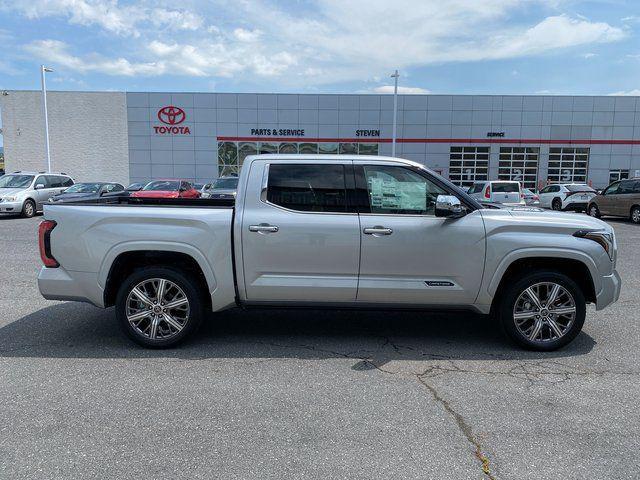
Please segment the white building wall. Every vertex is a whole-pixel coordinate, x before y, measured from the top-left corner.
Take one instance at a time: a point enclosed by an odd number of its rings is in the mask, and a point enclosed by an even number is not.
[[[54,172],[64,172],[70,175],[77,181],[116,181],[126,185],[129,180],[129,170],[126,95],[120,92],[60,92],[50,91],[47,96],[52,168]],[[6,95],[0,95],[0,107],[2,118],[6,171],[25,170],[43,171],[47,168],[45,155],[43,117],[40,91],[8,91]]]

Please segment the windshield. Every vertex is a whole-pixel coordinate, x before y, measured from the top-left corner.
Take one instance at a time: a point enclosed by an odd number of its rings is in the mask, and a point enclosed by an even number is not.
[[[512,193],[520,191],[520,187],[518,183],[492,183],[492,192],[497,193]]]
[[[72,186],[66,189],[63,193],[94,193],[98,192],[102,185],[103,184],[97,183],[80,183]]]
[[[175,191],[179,190],[180,181],[154,181],[147,184],[142,190],[149,191]]]
[[[574,192],[595,192],[595,190],[587,185],[566,185],[566,187],[569,191]]]
[[[535,195],[535,191],[534,193],[532,190],[525,188],[522,191],[524,195],[529,195],[527,196]]]
[[[238,178],[220,178],[215,181],[213,188],[216,189],[236,189],[238,184]]]
[[[34,176],[32,175],[5,175],[0,178],[0,188],[25,188],[29,186],[33,180]]]
[[[203,188],[203,184],[193,184],[193,188],[199,190],[201,190]]]

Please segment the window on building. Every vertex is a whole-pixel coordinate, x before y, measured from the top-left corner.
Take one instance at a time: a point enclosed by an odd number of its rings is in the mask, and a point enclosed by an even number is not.
[[[627,169],[615,169],[609,171],[609,183],[624,179],[628,179],[629,177],[629,170]]]
[[[297,154],[298,152],[298,144],[296,143],[281,143],[278,148],[278,152],[282,154]]]
[[[378,155],[378,144],[376,143],[359,143],[358,146],[358,154],[363,155]]]
[[[344,169],[343,165],[320,164],[315,165],[285,164],[270,164],[269,169],[267,195],[268,202],[293,210],[313,212],[346,212],[346,189]]]
[[[257,154],[257,143],[253,142],[239,142],[238,147],[238,165],[243,165],[244,161],[247,156]]]
[[[459,186],[466,187],[471,186],[474,182],[488,180],[489,146],[450,146],[449,179],[455,184]]]
[[[551,147],[549,153],[548,181],[555,183],[586,183],[587,178],[589,155],[589,148],[561,147]]]
[[[277,153],[288,154],[345,154],[378,155],[379,149],[379,143],[355,143],[303,142],[299,143],[293,142],[220,142],[218,144],[218,176],[235,176],[239,174],[239,170],[247,156],[257,154],[273,154]]]
[[[339,153],[342,154],[357,154],[358,152],[358,144],[356,143],[340,143],[339,146]]]
[[[498,179],[508,181],[518,181],[526,188],[535,190],[537,186],[539,157],[539,147],[500,147],[500,151],[498,168]]]
[[[301,154],[317,154],[318,152],[318,144],[316,143],[300,143],[298,147],[300,155]]]

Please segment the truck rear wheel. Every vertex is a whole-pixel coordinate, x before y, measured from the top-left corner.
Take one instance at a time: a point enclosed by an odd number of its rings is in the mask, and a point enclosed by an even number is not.
[[[167,267],[144,267],[133,272],[122,284],[117,294],[115,306],[118,320],[123,330],[134,342],[149,348],[164,348],[177,345],[197,329],[204,315],[204,304],[201,289],[184,275],[180,270]]]
[[[570,343],[580,332],[584,323],[586,312],[586,300],[581,290],[575,282],[565,275],[560,273],[539,271],[526,274],[507,285],[501,297],[497,312],[504,331],[514,342],[528,349],[542,351],[552,351]]]

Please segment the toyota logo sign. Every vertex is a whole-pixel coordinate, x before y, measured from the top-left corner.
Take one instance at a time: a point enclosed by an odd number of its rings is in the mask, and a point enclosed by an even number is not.
[[[185,112],[181,108],[173,106],[165,106],[159,110],[157,115],[159,120],[164,123],[170,125],[176,125],[181,123],[185,120],[186,116]]]
[[[190,135],[190,126],[178,126],[186,120],[186,113],[182,108],[170,105],[161,108],[158,110],[157,115],[158,119],[165,125],[154,125],[153,129],[156,134],[171,135]]]

